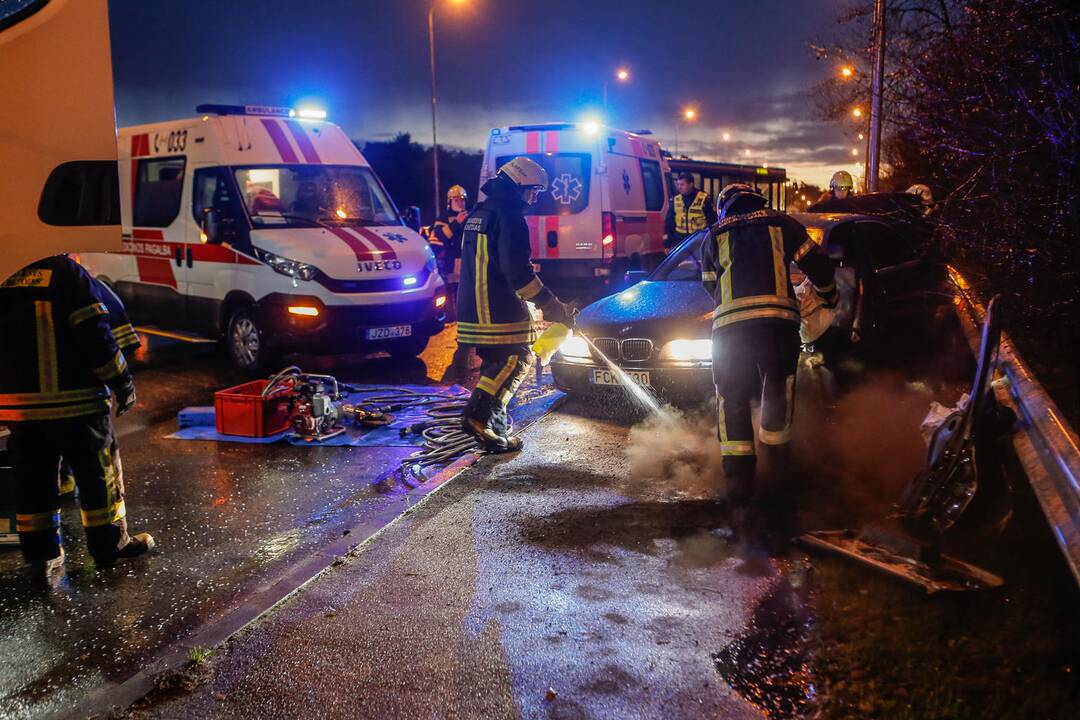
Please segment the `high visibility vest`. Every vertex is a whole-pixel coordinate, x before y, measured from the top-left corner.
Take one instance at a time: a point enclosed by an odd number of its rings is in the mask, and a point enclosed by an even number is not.
[[[707,222],[704,210],[705,203],[709,200],[705,192],[699,191],[687,209],[684,203],[683,197],[680,193],[674,196],[674,202],[675,230],[680,233],[689,234],[707,228]]]

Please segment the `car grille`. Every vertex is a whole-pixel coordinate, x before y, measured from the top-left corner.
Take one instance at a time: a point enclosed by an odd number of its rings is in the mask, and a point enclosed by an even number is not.
[[[643,361],[650,359],[653,348],[653,343],[651,339],[634,338],[623,340],[621,344],[621,356],[623,360],[634,362]]]
[[[632,338],[620,341],[614,338],[596,338],[594,342],[595,347],[606,356],[612,360],[622,360],[630,362],[641,362],[651,358],[653,349],[653,340],[642,338]]]
[[[613,338],[596,338],[593,343],[596,349],[612,360],[619,360],[619,341]],[[596,358],[598,361],[602,358]]]

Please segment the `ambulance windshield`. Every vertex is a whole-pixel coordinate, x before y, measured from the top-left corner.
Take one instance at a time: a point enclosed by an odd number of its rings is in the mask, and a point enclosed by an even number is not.
[[[253,225],[257,227],[304,227],[314,223],[371,226],[402,224],[398,213],[369,168],[357,166],[307,165],[282,165],[240,168],[235,170],[236,179]]]

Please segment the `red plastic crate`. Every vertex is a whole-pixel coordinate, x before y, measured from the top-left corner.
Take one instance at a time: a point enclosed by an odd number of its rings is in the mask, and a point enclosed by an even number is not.
[[[257,380],[215,392],[215,421],[217,431],[222,434],[250,437],[265,437],[279,433],[289,428],[289,411],[288,392],[278,393],[266,398],[261,397],[262,390],[266,387],[268,380]]]

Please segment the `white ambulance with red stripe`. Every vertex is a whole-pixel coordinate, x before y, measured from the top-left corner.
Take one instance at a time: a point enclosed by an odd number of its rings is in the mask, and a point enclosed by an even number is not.
[[[120,129],[119,142],[123,251],[116,253],[82,255],[82,263],[119,293],[136,323],[224,340],[233,363],[243,369],[257,370],[282,351],[330,352],[373,348],[408,357],[416,356],[445,323],[446,293],[430,247],[403,219],[363,156],[340,128],[320,118],[318,113],[266,107],[202,105],[195,118]]]
[[[669,170],[658,141],[647,132],[627,132],[588,122],[510,126],[490,130],[479,184],[496,174],[499,167],[515,157],[526,156],[541,164],[548,171],[549,187],[526,212],[534,261],[545,282],[566,288],[620,282],[627,269],[652,269],[664,256],[664,219],[670,196]]]

